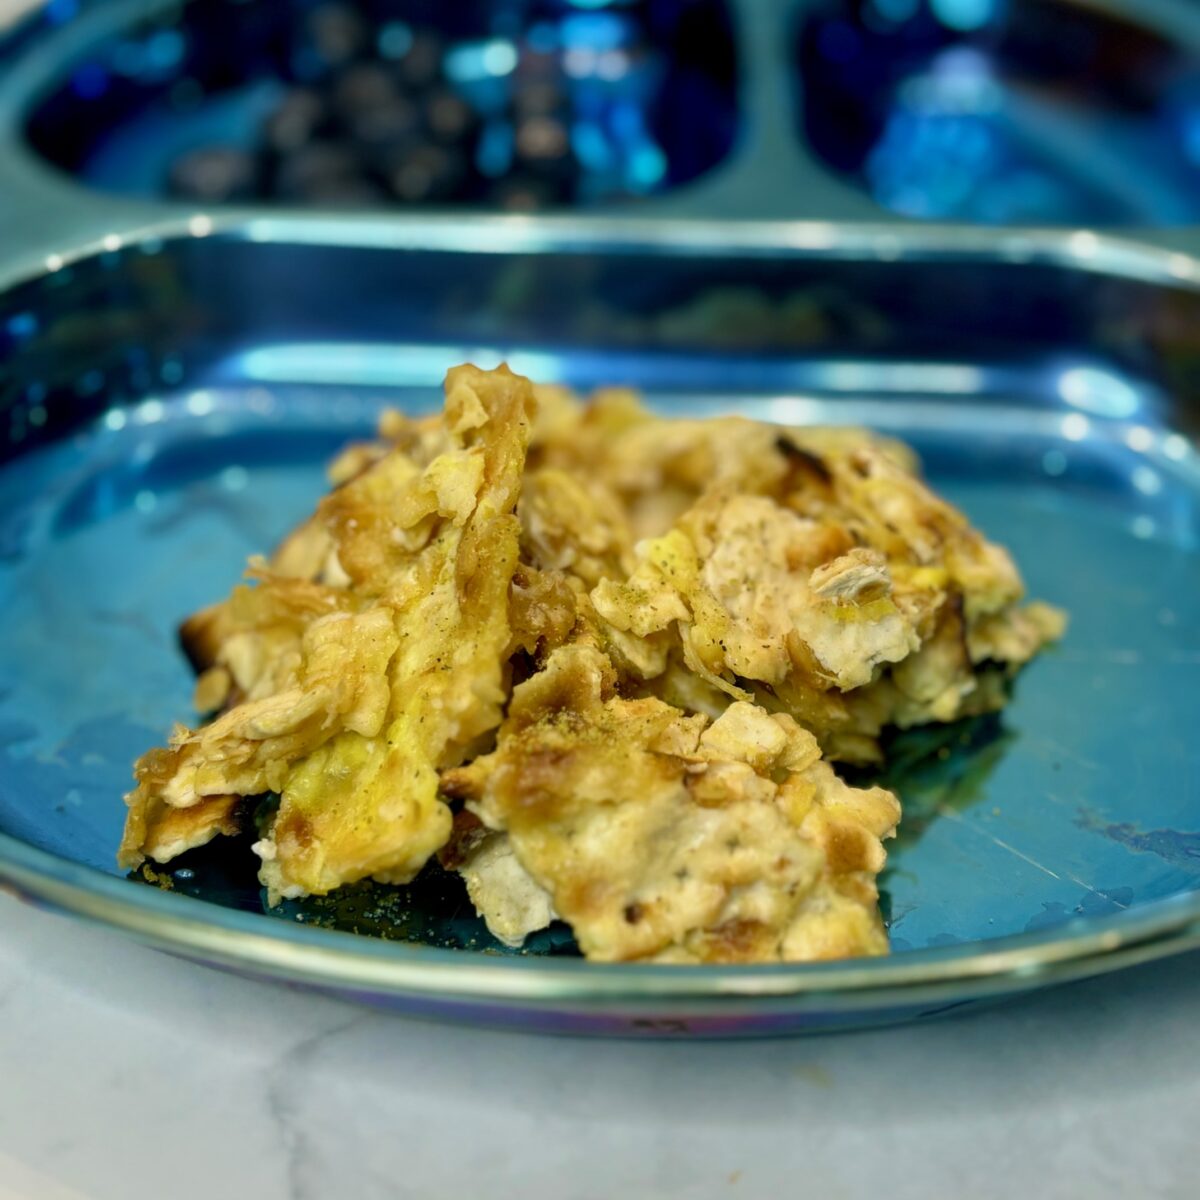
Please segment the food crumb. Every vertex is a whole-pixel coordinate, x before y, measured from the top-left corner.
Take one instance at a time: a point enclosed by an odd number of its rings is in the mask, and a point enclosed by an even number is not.
[[[143,880],[163,890],[174,890],[174,881],[169,873],[156,871],[146,862],[140,870]]]

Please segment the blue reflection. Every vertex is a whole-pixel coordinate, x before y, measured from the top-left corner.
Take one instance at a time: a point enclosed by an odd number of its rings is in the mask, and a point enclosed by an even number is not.
[[[515,70],[518,60],[517,49],[509,39],[492,39],[484,42],[466,43],[447,52],[444,68],[448,79],[461,85],[469,85],[509,75]]]
[[[639,143],[645,135],[645,129],[642,111],[636,104],[628,102],[618,102],[613,104],[611,112],[611,126],[615,137],[627,143]]]
[[[913,18],[918,12],[920,0],[871,0],[870,8],[887,23],[900,24]]]
[[[449,366],[468,360],[488,369],[506,361],[514,371],[550,383],[563,378],[563,358],[560,354],[469,345],[338,343],[269,344],[240,354],[233,369],[242,378],[255,382],[274,384],[304,380],[307,384],[379,387],[439,384]]]
[[[1141,400],[1137,392],[1126,380],[1106,370],[1090,367],[1076,367],[1063,372],[1058,383],[1058,392],[1063,400],[1074,408],[1097,416],[1116,419],[1130,418],[1138,412],[1141,406]]]
[[[618,48],[628,43],[630,31],[627,20],[617,14],[605,12],[570,15],[563,19],[560,26],[561,43],[566,47],[586,47],[596,52]]]
[[[514,154],[514,132],[511,124],[501,119],[484,125],[476,152],[476,164],[478,169],[485,177],[497,178],[507,173],[511,167]]]
[[[72,77],[71,84],[73,91],[81,98],[86,100],[95,99],[103,95],[108,89],[111,77],[106,69],[97,63],[85,63],[76,69]]]
[[[536,54],[551,54],[558,50],[561,44],[558,26],[548,21],[537,21],[526,31],[526,43],[531,51]]]
[[[109,58],[109,65],[114,73],[146,84],[168,80],[179,68],[184,58],[186,43],[182,33],[175,29],[162,29],[143,40],[136,39],[119,42],[114,48]]]
[[[34,313],[26,311],[8,318],[5,324],[6,331],[12,339],[18,341],[27,339],[37,332],[38,324],[37,318]]]
[[[1200,165],[1200,111],[1193,110],[1185,114],[1182,121],[1183,147],[1188,158],[1194,163]]]
[[[819,36],[819,48],[822,56],[834,63],[844,64],[853,60],[859,53],[861,47],[859,33],[846,21],[833,21],[821,29]]]
[[[313,141],[344,143],[354,160],[343,183],[383,205],[394,201],[393,152],[408,151],[398,142],[381,152],[335,92],[350,71],[384,69],[416,113],[414,145],[434,144],[430,159],[446,169],[437,188],[411,202],[546,207],[649,194],[708,171],[730,150],[736,126],[732,40],[724,0],[674,0],[657,6],[635,0],[475,3],[462,6],[415,6],[397,20],[394,5],[355,0],[231,0],[226,4],[185,3],[169,27],[152,18],[113,37],[98,60],[82,64],[39,104],[29,122],[30,141],[51,161],[103,188],[143,195],[170,193],[186,200],[207,187],[206,204],[244,197],[314,204],[338,188],[291,186],[304,174],[281,169]],[[250,151],[256,156],[254,182],[224,185],[219,171],[204,171],[206,152]],[[301,88],[321,107],[293,146],[274,115]],[[448,131],[430,123],[437,101],[420,93],[447,84],[473,109]],[[320,6],[341,13],[318,34],[300,17]],[[77,0],[50,0],[53,13],[73,12]],[[433,55],[431,74],[420,80],[413,65]],[[78,102],[101,97],[106,101],[90,108]]]
[[[79,7],[78,0],[49,0],[44,9],[46,19],[55,24],[66,23],[77,15]]]
[[[970,47],[956,47],[944,51],[934,59],[929,71],[905,80],[897,90],[899,101],[912,108],[937,113],[963,113],[988,114],[998,111],[1002,104],[1003,94],[989,61],[983,54]]]
[[[980,29],[995,17],[998,7],[997,0],[930,0],[930,6],[934,16],[950,29],[961,32],[967,32]]]
[[[147,71],[155,73],[166,73],[178,67],[183,57],[185,43],[182,33],[175,29],[165,29],[157,32],[148,39],[145,45],[145,63]]]
[[[665,177],[667,166],[666,158],[661,149],[647,140],[635,150],[630,158],[627,174],[627,181],[631,190],[641,193],[651,191],[659,185]]]
[[[999,0],[828,0],[802,28],[800,48],[805,101],[798,114],[815,153],[835,169],[861,181],[883,206],[913,217],[999,223],[1178,225],[1200,221],[1200,56],[1181,42],[1154,35],[1136,5],[1122,6],[1119,15],[1107,15],[1105,5],[1015,3]]]
[[[1074,205],[1098,201],[1065,178],[1061,164],[1039,154],[1023,130],[1005,110],[1005,94],[987,58],[972,48],[952,48],[935,57],[929,70],[905,80],[896,90],[897,105],[888,115],[880,138],[867,157],[864,172],[880,202],[906,215],[930,219],[965,216],[992,222],[1011,222],[1068,212]]]
[[[577,121],[572,127],[571,134],[572,149],[585,169],[595,172],[605,172],[612,169],[615,159],[614,151],[607,140],[601,127],[595,121]]]
[[[411,27],[402,21],[391,21],[381,27],[377,36],[377,44],[381,57],[394,60],[402,58],[412,46],[414,38]]]

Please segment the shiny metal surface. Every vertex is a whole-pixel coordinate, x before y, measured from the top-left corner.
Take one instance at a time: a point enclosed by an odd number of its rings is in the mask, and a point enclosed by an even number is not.
[[[729,219],[810,217],[846,219],[878,217],[881,209],[809,161],[792,128],[792,92],[786,33],[792,14],[767,0],[734,0],[729,6],[743,68],[739,79],[740,131],[735,147],[722,165],[689,185],[627,205],[597,206],[616,223],[648,216],[671,218],[683,216]],[[112,229],[182,215],[188,206],[114,194],[100,195],[45,163],[27,144],[23,128],[31,108],[89,48],[142,17],[172,10],[176,0],[117,0],[113,3],[84,5],[80,15],[58,28],[41,28],[0,78],[0,169],[18,181],[8,203],[30,226],[52,225],[43,216],[48,207],[63,215],[52,227],[70,229],[75,242],[100,234],[103,223]]]
[[[46,161],[101,193],[154,197],[170,194],[211,201],[255,197],[270,203],[399,209],[438,203],[504,211],[619,204],[688,184],[722,162],[735,135],[736,68],[725,0],[700,0],[589,4],[464,0],[452,7],[413,0],[399,6],[371,0],[235,0],[202,0],[118,10],[75,51],[51,38],[43,49],[54,65],[36,99],[24,103],[27,141]]]
[[[798,122],[810,147],[830,169],[892,212],[916,218],[998,224],[1038,223],[1071,226],[1197,225],[1200,166],[1194,133],[1200,108],[1200,10],[1188,3],[1123,3],[1119,0],[935,0],[921,4],[880,0],[824,0],[809,7],[799,28],[797,54],[803,99]]]
[[[418,1013],[557,1031],[731,1035],[815,1030],[914,1019],[1183,949],[1200,941],[1194,682],[1200,659],[1200,479],[1194,398],[1200,373],[1200,263],[1181,253],[1092,234],[1020,234],[780,224],[504,219],[397,221],[203,215],[9,265],[0,302],[0,352],[5,362],[0,490],[0,686],[0,880],[26,897],[114,924],[153,944],[229,968],[281,978]],[[682,970],[502,956],[360,937],[266,915],[204,864],[171,894],[113,876],[112,857],[130,759],[188,709],[189,677],[170,640],[178,617],[227,588],[246,553],[264,548],[311,504],[326,454],[366,430],[381,403],[428,406],[448,364],[503,357],[542,380],[634,383],[666,412],[741,411],[780,421],[867,423],[913,441],[934,480],[1021,561],[1032,591],[1072,610],[1069,638],[1025,675],[1003,720],[945,743],[908,743],[909,765],[897,779],[909,816],[885,879],[895,953],[890,959],[799,967]]]
[[[808,94],[797,84],[796,37],[807,21],[833,9],[833,0],[800,0],[788,7],[767,0],[729,0],[739,61],[739,136],[726,160],[687,185],[632,203],[597,207],[616,227],[628,220],[689,217],[728,220],[797,220],[875,221],[894,218],[855,178],[844,176],[807,145],[803,130],[807,111],[815,120],[832,99],[823,93]],[[111,230],[183,215],[186,204],[98,193],[49,166],[27,146],[23,128],[32,106],[96,45],[146,16],[171,12],[177,0],[122,0],[101,4],[84,0],[77,16],[55,23],[75,5],[43,5],[45,13],[25,39],[8,38],[5,69],[0,77],[0,166],[7,184],[0,211],[50,250],[63,235],[73,245]],[[1058,209],[1001,205],[990,219],[1060,220],[1086,225],[1121,224],[1143,239],[1187,250],[1197,244],[1196,228],[1189,221],[1192,189],[1185,165],[1162,174],[1157,167],[1126,172],[1113,166],[1113,138],[1095,136],[1093,125],[1055,131],[1052,123],[1017,111],[1013,119],[1070,177],[1086,180],[1081,196],[1107,191],[1120,198],[1117,217],[1107,201],[1054,216]],[[1200,64],[1200,27],[1186,0],[1161,0],[1135,4],[1130,0],[1089,0],[1083,5],[1064,3],[1064,13],[1088,11],[1121,15],[1163,36]],[[1169,136],[1186,142],[1194,105],[1187,87],[1179,87],[1179,102],[1162,119],[1179,127]],[[924,213],[935,218],[979,219],[970,207],[957,209],[951,204]],[[1134,137],[1127,158],[1151,153],[1149,140]],[[1147,197],[1155,187],[1165,188],[1161,200]],[[993,11],[977,3],[971,11]]]

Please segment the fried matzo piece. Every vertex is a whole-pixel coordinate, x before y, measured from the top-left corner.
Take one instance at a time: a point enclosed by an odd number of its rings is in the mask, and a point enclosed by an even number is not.
[[[817,456],[801,448],[810,439],[820,450],[869,445],[904,470],[913,471],[916,465],[912,452],[901,443],[858,429],[792,429],[737,416],[698,418],[665,418],[646,411],[635,392],[621,388],[599,389],[586,405],[557,388],[538,390],[540,405],[545,392],[553,413],[537,421],[530,454],[531,470],[547,465],[606,488],[621,501],[637,539],[663,535],[697,498],[715,486],[736,492],[779,496],[805,479],[822,477],[825,473]]]
[[[280,791],[280,810],[257,848],[271,897],[324,891],[365,876],[405,882],[435,850],[464,877],[472,900],[497,937],[513,946],[561,912],[590,958],[694,962],[823,958],[885,951],[874,882],[899,811],[890,792],[849,789],[820,757],[877,762],[882,728],[953,719],[1002,706],[1007,675],[1063,631],[1063,615],[1046,605],[1017,605],[1023,587],[1010,559],[922,484],[906,447],[860,430],[778,427],[737,417],[669,421],[646,412],[632,392],[610,388],[583,406],[568,391],[462,367],[449,375],[445,416],[383,415],[377,440],[348,447],[329,469],[335,489],[231,597],[185,621],[180,635],[197,672],[196,706],[217,718],[139,760],[121,861],[162,860],[240,826],[241,796]],[[447,793],[468,800],[455,829],[481,815],[487,825],[459,838],[436,791],[439,770]],[[494,751],[456,768],[489,746],[512,681],[532,674],[517,689]]]
[[[799,470],[781,484],[776,495],[756,494],[727,485],[710,487],[662,536],[638,543],[636,569],[625,579],[605,578],[589,594],[601,622],[625,635],[649,640],[674,630],[680,654],[667,657],[675,676],[662,680],[662,694],[679,701],[682,669],[697,675],[707,689],[789,713],[819,736],[827,755],[853,761],[873,761],[879,756],[875,737],[884,726],[952,720],[976,710],[983,695],[994,701],[1002,692],[978,687],[981,663],[1018,666],[1062,630],[1062,618],[1046,605],[1016,608],[1023,586],[1007,552],[982,538],[957,510],[936,497],[888,449],[848,431],[782,431],[778,437],[805,444]],[[654,689],[655,675],[643,671],[639,678]]]
[[[529,935],[548,926],[555,918],[551,897],[528,873],[517,858],[507,833],[490,830],[470,810],[462,809],[455,814],[451,840],[437,853],[443,868],[458,871],[462,876],[471,902],[493,936],[511,948],[519,948]]]
[[[261,571],[255,586],[239,589],[221,620],[227,624],[214,650],[246,697],[198,731],[177,730],[168,749],[152,751],[140,759],[120,859],[132,868],[150,852],[174,845],[154,832],[178,810],[205,804],[211,797],[281,793],[273,828],[257,845],[271,896],[322,893],[366,875],[392,881],[409,879],[450,835],[450,812],[437,796],[437,770],[459,761],[475,740],[498,724],[505,695],[504,658],[511,637],[506,604],[518,556],[519,525],[515,514],[532,412],[531,386],[505,369],[488,373],[462,366],[447,376],[445,424],[451,447],[422,466],[399,450],[388,452],[324,499],[317,514],[336,555],[339,587]],[[229,816],[215,813],[208,836],[224,831]],[[240,656],[232,649],[244,635],[253,648]]]
[[[822,761],[815,739],[785,715],[772,716],[748,702],[733,704],[716,722],[683,712],[654,697],[626,700],[614,693],[615,671],[595,647],[571,644],[552,653],[546,669],[517,688],[494,752],[442,775],[446,793],[464,799],[490,829],[506,832],[516,858],[536,883],[550,894],[557,915],[569,922],[586,957],[602,961],[727,962],[793,961],[886,953],[887,941],[877,909],[876,877],[886,861],[881,839],[893,834],[900,808],[890,791],[850,789]]]
[[[818,734],[828,755],[852,761],[878,761],[877,735],[883,726],[950,720],[1003,703],[1004,688],[994,685],[1062,631],[1062,616],[1046,606],[1017,609],[1022,583],[1006,551],[982,538],[958,511],[933,494],[918,478],[915,457],[899,443],[858,429],[780,427],[735,417],[673,421],[649,414],[628,391],[608,390],[585,406],[556,391],[553,417],[542,424],[530,455],[533,467],[571,474],[617,498],[639,543],[633,572],[608,571],[598,585],[587,580],[598,634],[624,677],[678,704],[696,700],[704,712],[741,697],[790,713]],[[678,633],[677,650],[663,640]]]

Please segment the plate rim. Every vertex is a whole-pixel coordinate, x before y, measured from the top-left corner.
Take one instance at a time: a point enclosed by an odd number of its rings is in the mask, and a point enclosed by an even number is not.
[[[99,923],[171,952],[338,990],[369,990],[384,994],[479,1001],[579,1001],[794,1000],[819,996],[876,1004],[883,993],[897,995],[979,984],[987,991],[1035,987],[1066,970],[1070,977],[1106,970],[1105,961],[1141,947],[1151,958],[1183,950],[1200,940],[1200,891],[1184,891],[1113,914],[1074,917],[1048,929],[882,956],[823,963],[685,966],[637,963],[596,963],[581,959],[497,955],[440,948],[299,924],[150,887],[44,850],[0,832],[0,890]]]
[[[654,216],[458,214],[434,211],[402,218],[320,209],[300,214],[275,207],[229,205],[212,208],[198,206],[173,215],[147,214],[140,207],[102,222],[103,233],[84,226],[51,254],[39,246],[30,257],[18,253],[0,262],[0,293],[85,262],[155,244],[211,239],[298,246],[489,255],[634,254],[724,260],[735,258],[837,259],[891,266],[900,263],[945,261],[1019,267],[1042,266],[1200,293],[1200,251],[1168,246],[1138,231],[1015,226],[1001,228],[950,223],[903,225],[881,220],[747,219]]]

